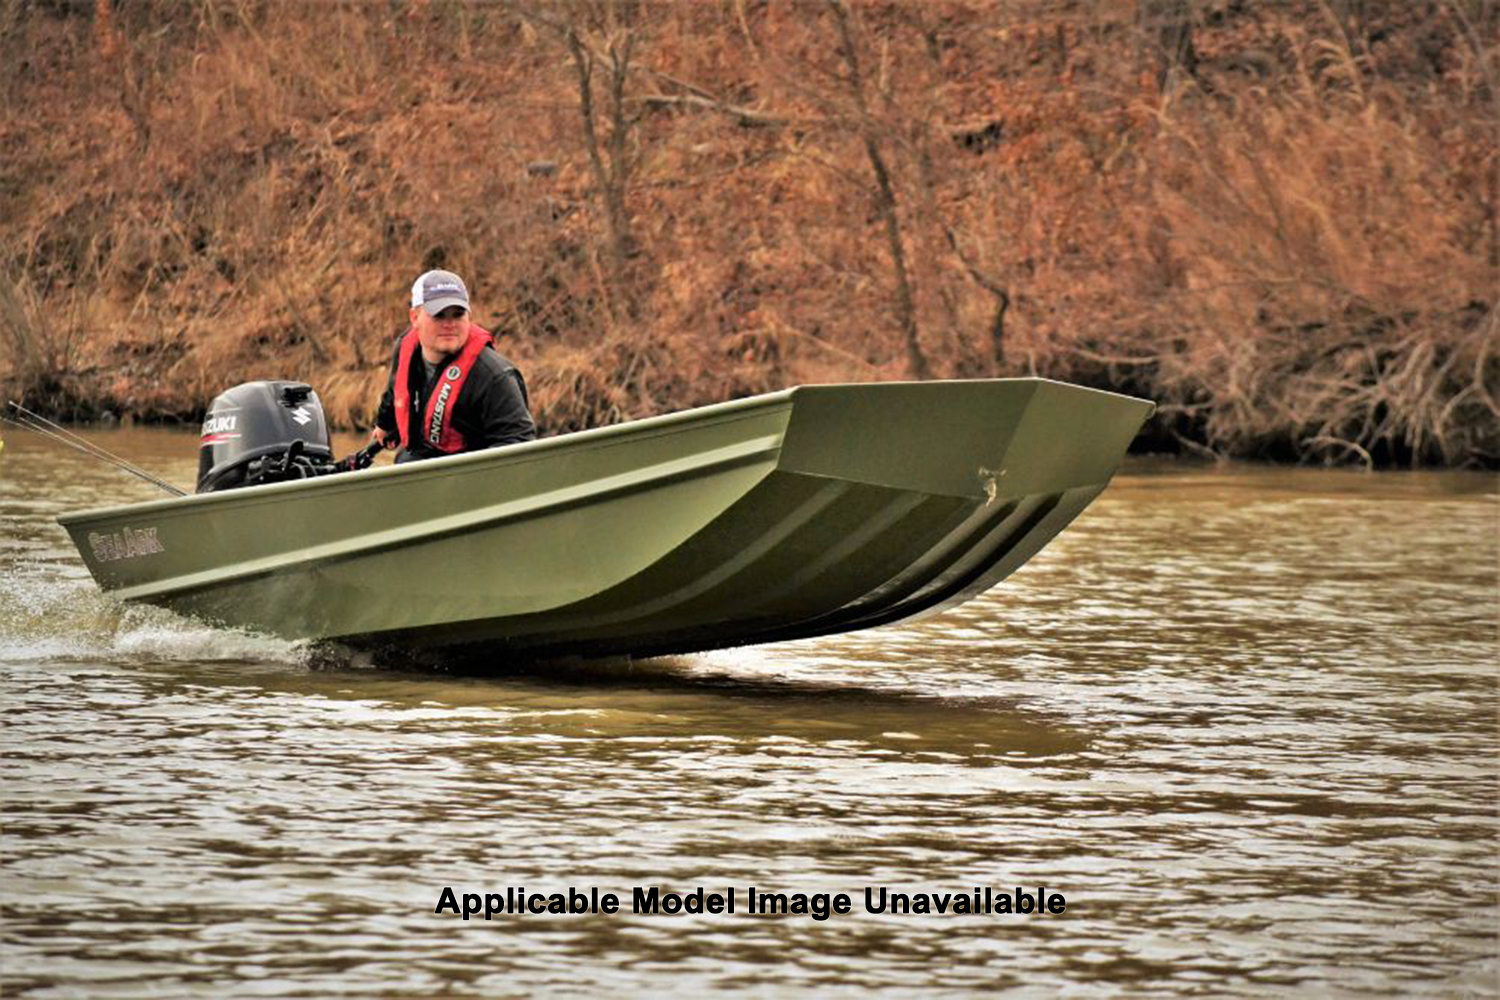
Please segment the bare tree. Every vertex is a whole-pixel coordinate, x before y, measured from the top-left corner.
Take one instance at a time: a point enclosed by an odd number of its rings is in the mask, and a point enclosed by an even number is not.
[[[861,136],[875,181],[875,205],[884,223],[896,284],[896,306],[897,320],[905,343],[909,370],[913,378],[921,380],[930,377],[931,367],[921,347],[909,269],[907,263],[896,199],[889,171],[881,148],[877,129],[869,109],[861,67],[850,23],[850,16],[845,0],[828,0],[837,27],[839,52],[848,73],[848,83],[856,108]]]
[[[634,298],[629,285],[629,262],[638,252],[627,204],[629,184],[636,165],[631,143],[634,121],[627,109],[627,83],[641,32],[629,6],[616,0],[602,0],[592,3],[566,3],[550,9],[539,6],[521,8],[524,17],[553,31],[565,44],[576,73],[581,132],[590,167],[603,206],[607,229],[606,252],[613,303],[610,311],[618,317],[620,305],[626,313],[633,311]]]

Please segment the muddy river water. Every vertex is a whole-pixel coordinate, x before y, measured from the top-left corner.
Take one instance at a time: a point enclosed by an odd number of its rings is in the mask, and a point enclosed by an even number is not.
[[[9,429],[0,456],[0,907],[0,989],[8,996],[551,996],[659,993],[970,995],[1287,994],[1491,995],[1499,989],[1500,499],[1493,474],[1363,473],[1133,462],[1087,513],[1033,561],[990,594],[937,618],[852,635],[669,659],[559,664],[483,677],[391,672],[316,659],[292,644],[115,603],[99,594],[54,518],[62,512],[156,496],[152,486]],[[186,487],[195,473],[192,435],[136,430],[93,434],[104,445]],[[514,913],[505,901],[526,895],[615,894],[617,913]],[[694,894],[735,898],[735,913],[635,912],[635,894]],[[842,892],[849,912],[757,913],[766,897],[830,908]],[[458,909],[492,894],[490,920],[441,906],[447,889]],[[946,908],[923,913],[896,905],[897,894]],[[1040,894],[1061,912],[1014,913]],[[951,912],[978,889],[983,914]]]

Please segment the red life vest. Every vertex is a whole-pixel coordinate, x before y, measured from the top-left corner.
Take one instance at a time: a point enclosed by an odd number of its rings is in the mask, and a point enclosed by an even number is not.
[[[460,452],[465,448],[464,438],[452,425],[454,404],[480,353],[492,343],[492,334],[477,325],[471,324],[467,341],[457,356],[447,364],[428,398],[421,425],[422,431],[421,439],[426,445],[448,454]],[[413,358],[420,348],[418,333],[413,327],[404,335],[400,345],[394,388],[394,409],[402,447],[411,448],[411,404],[409,380]]]

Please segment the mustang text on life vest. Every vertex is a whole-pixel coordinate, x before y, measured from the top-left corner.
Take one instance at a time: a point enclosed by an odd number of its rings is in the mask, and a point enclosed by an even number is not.
[[[440,382],[429,398],[421,426],[424,443],[439,451],[450,454],[462,451],[465,446],[464,438],[452,425],[452,407],[481,352],[492,343],[491,333],[471,323],[468,339],[455,360],[443,371]],[[411,448],[411,400],[410,379],[413,359],[421,346],[414,327],[404,335],[400,345],[394,387],[395,414],[402,448]]]

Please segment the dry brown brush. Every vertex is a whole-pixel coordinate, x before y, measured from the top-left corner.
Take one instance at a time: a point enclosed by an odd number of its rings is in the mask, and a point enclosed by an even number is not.
[[[1222,455],[1375,464],[1500,464],[1500,358],[1497,354],[1500,12],[1494,0],[1308,0],[1266,5],[1217,0],[878,3],[855,0],[332,2],[294,6],[249,0],[0,0],[0,390],[63,416],[193,420],[217,391],[246,378],[297,377],[313,381],[339,426],[367,424],[414,275],[432,265],[464,272],[478,295],[479,315],[525,372],[545,432],[577,429],[809,381],[1038,374],[1148,395],[1163,404],[1145,444]]]

